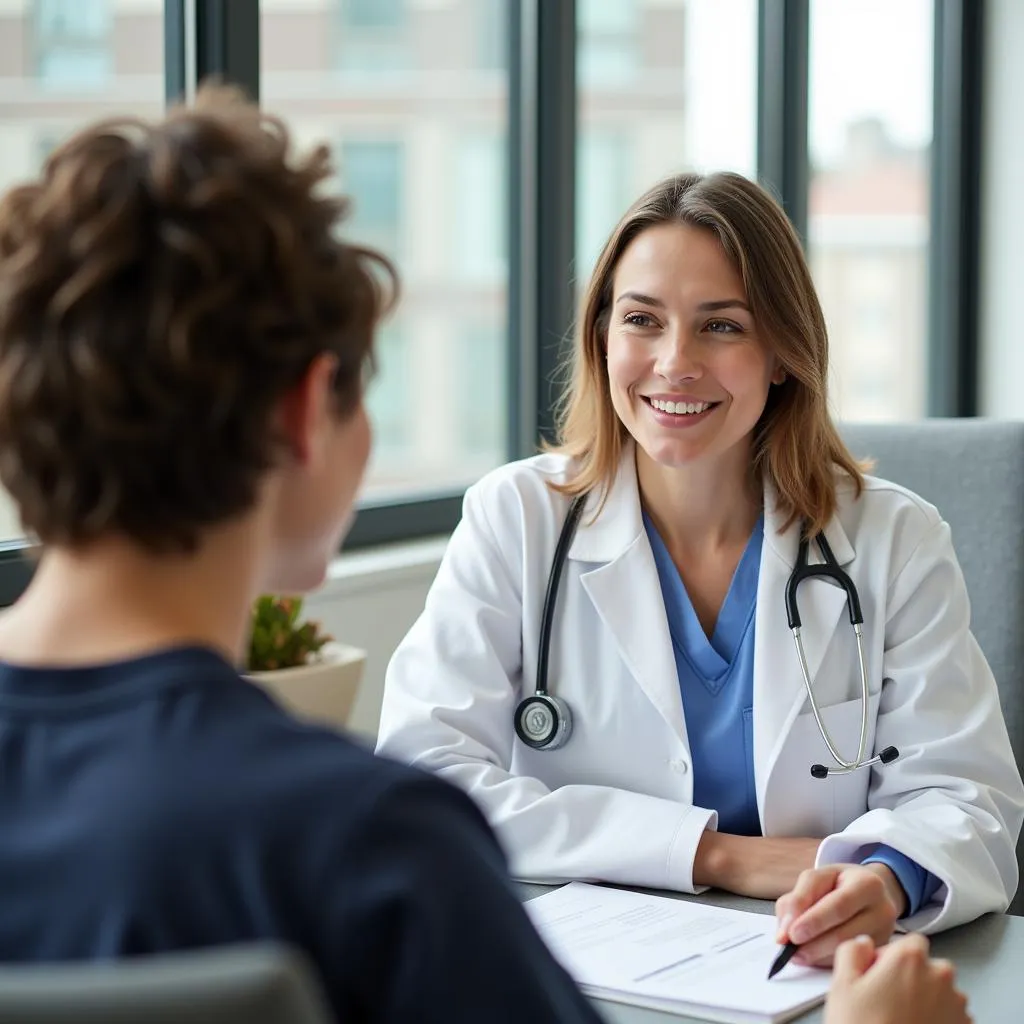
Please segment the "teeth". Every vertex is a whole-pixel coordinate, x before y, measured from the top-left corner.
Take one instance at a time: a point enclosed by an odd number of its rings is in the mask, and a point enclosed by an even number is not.
[[[651,399],[651,403],[653,407],[661,411],[677,415],[692,415],[704,412],[710,407],[711,403],[704,402],[692,403],[667,401],[655,399]]]

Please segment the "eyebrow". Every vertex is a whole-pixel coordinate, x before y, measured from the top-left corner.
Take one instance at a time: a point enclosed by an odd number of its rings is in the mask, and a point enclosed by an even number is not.
[[[616,303],[628,300],[659,308],[664,308],[664,303],[660,300],[656,298],[642,293],[632,291],[628,291],[623,293],[617,298]]]
[[[749,305],[742,299],[729,298],[731,299],[712,300],[701,303],[697,306],[698,311],[704,312],[738,308],[751,312]],[[665,308],[665,303],[656,297],[633,291],[627,291],[618,296],[616,304],[625,301],[631,301],[658,308]]]
[[[749,305],[744,301],[740,299],[724,299],[710,301],[699,304],[697,309],[701,311],[715,311],[733,308],[739,308],[751,313]]]

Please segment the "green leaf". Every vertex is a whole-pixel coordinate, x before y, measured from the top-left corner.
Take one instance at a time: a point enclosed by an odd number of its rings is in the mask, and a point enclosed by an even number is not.
[[[247,668],[251,671],[266,671],[305,664],[333,638],[321,631],[320,624],[315,622],[299,622],[303,601],[300,597],[278,597],[271,595],[262,595],[253,603]]]

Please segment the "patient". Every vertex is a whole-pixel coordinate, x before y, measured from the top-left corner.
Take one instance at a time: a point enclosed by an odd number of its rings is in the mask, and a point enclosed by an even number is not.
[[[435,778],[375,757],[335,733],[293,720],[238,673],[253,597],[267,591],[304,591],[319,584],[345,530],[371,445],[362,397],[377,323],[393,301],[394,274],[384,258],[339,240],[342,206],[322,193],[332,173],[324,148],[296,158],[284,127],[226,89],[209,88],[160,123],[106,122],[81,132],[52,155],[40,179],[11,191],[0,205],[0,477],[43,551],[28,592],[0,618],[0,960],[12,961],[93,960],[272,937],[302,947],[316,963],[338,1020],[381,1022],[596,1022],[596,1015],[534,933],[506,877],[503,854],[469,797]],[[869,942],[841,947],[829,1024],[966,1021],[949,966],[928,961],[923,939],[876,954]]]

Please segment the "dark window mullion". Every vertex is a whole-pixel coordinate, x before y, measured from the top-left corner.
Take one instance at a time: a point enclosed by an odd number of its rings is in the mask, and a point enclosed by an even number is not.
[[[929,352],[928,413],[933,416],[975,416],[979,409],[979,293],[982,87],[984,0],[935,0],[934,115],[931,170],[928,324]]]
[[[164,0],[164,50],[165,72],[165,98],[168,105],[182,101],[186,95],[186,33],[185,0]]]
[[[510,133],[510,257],[513,270],[510,282],[510,339],[512,380],[518,385],[518,395],[513,394],[511,421],[511,455],[522,457],[536,452],[539,439],[553,436],[555,406],[561,393],[560,371],[566,352],[566,340],[574,318],[574,299],[576,111],[576,0],[511,0],[512,38]]]
[[[801,238],[806,239],[808,212],[809,159],[808,152],[809,16],[809,0],[761,0],[759,7],[758,49],[757,154],[759,180],[778,196]]]
[[[361,505],[352,527],[343,544],[344,550],[353,550],[390,542],[418,539],[450,533],[461,517],[463,496],[461,492],[425,496],[419,495],[385,501],[368,500]]]
[[[235,0],[195,0],[195,26],[196,78],[198,83],[208,76],[214,76],[241,86],[254,99],[260,99],[260,4],[253,2],[240,3]]]

